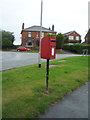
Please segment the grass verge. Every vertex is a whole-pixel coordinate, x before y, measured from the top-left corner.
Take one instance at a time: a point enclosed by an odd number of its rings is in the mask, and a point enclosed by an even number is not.
[[[2,82],[3,103],[2,106],[2,114],[3,118],[33,118],[37,117],[40,113],[42,113],[51,105],[55,103],[55,101],[56,101],[63,98],[66,94],[72,91],[82,85],[86,82],[88,81],[88,56],[80,56],[76,57],[65,58],[62,60],[67,60],[63,62],[60,62],[60,60],[50,61],[50,64],[55,64],[56,66],[50,68],[49,83],[49,94],[44,94],[45,88],[45,79],[46,67],[46,63],[42,63],[42,68],[37,68],[37,64],[18,68],[6,71],[5,70],[2,74],[3,81]]]

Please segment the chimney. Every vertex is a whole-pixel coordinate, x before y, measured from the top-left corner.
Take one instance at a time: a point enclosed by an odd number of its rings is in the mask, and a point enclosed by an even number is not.
[[[54,31],[54,25],[52,25],[52,31]]]
[[[22,25],[22,29],[24,29],[24,22]]]

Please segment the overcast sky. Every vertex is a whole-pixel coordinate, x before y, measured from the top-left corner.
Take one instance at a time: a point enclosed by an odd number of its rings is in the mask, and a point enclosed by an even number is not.
[[[84,41],[84,37],[86,33],[88,30],[88,0],[43,0],[43,17],[42,26],[47,28],[52,27],[52,24],[56,25],[55,26],[55,31],[57,31],[57,33],[64,33],[75,30],[77,32],[81,35],[82,40]],[[40,25],[40,20],[41,4],[41,0],[0,0],[0,29],[6,30],[7,31],[14,32],[15,38],[15,44],[19,44],[21,43],[21,39],[20,38],[21,36],[20,31],[21,33],[22,23],[25,23],[25,28],[30,27],[34,25]]]

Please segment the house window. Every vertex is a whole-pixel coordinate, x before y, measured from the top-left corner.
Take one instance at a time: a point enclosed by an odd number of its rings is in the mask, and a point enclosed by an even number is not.
[[[44,32],[42,32],[42,39],[44,36]]]
[[[36,32],[36,38],[38,38],[38,32]]]
[[[31,37],[31,32],[28,32],[28,37]]]
[[[79,40],[79,36],[76,36],[76,40]]]
[[[69,40],[74,40],[74,36],[69,36]]]
[[[27,41],[27,45],[28,45],[32,46],[32,42],[33,41],[29,40]]]

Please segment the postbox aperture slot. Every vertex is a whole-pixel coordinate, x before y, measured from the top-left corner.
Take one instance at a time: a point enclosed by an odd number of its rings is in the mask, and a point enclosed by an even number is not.
[[[56,40],[51,40],[51,42],[56,42]]]

